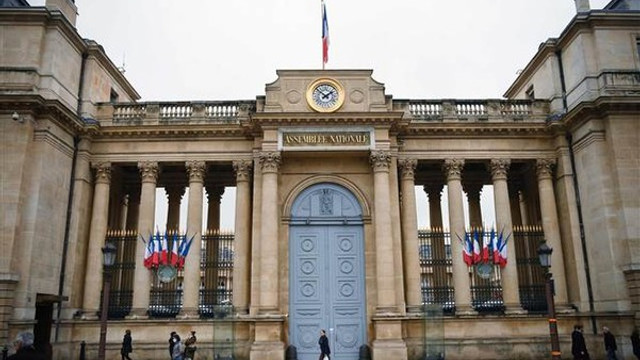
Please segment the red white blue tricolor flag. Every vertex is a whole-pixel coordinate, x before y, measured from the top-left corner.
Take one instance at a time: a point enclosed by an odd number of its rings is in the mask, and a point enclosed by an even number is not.
[[[327,17],[326,6],[323,0],[321,4],[322,6],[322,33],[323,55],[323,69],[324,71],[325,65],[328,61],[329,55],[328,56],[329,46],[329,30]]]

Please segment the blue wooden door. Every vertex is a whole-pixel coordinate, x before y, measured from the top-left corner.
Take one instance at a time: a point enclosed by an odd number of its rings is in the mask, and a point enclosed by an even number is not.
[[[312,206],[328,202],[322,200],[322,196],[333,196],[330,206],[334,209],[325,213],[325,216],[309,216],[302,222],[293,221],[290,230],[290,343],[296,347],[299,360],[317,360],[319,353],[318,339],[320,329],[325,329],[329,338],[333,360],[358,360],[359,347],[366,343],[366,338],[363,230],[362,226],[352,214],[346,213],[337,208],[345,204],[341,196],[353,196],[343,188],[325,184],[310,189],[326,190],[314,193],[320,197],[315,201],[313,195],[303,203]],[[315,212],[303,204],[311,215]],[[341,216],[340,222],[331,219]],[[329,189],[341,191],[325,191]]]

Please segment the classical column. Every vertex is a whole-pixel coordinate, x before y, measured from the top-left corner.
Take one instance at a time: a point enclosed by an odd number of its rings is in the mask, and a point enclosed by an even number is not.
[[[389,167],[391,159],[389,152],[385,151],[371,151],[370,160],[374,173],[374,207],[375,215],[374,219],[375,229],[377,284],[377,310],[378,314],[391,313],[397,313],[395,297],[395,279],[391,224],[390,203],[389,180]]]
[[[480,183],[465,183],[463,187],[467,195],[469,212],[469,223],[472,228],[482,228],[483,226],[481,206],[480,200],[480,196],[482,189],[483,185]]]
[[[199,293],[201,281],[201,239],[203,223],[203,203],[204,179],[206,171],[206,165],[204,161],[187,161],[186,165],[189,181],[189,191],[187,221],[187,235],[189,238],[193,237],[193,243],[185,261],[183,287],[183,307],[181,311],[181,317],[186,318],[198,317],[198,311]]]
[[[420,311],[422,303],[420,274],[419,251],[417,224],[417,215],[415,193],[414,173],[417,165],[417,159],[400,159],[397,161],[401,171],[402,211],[402,234],[404,258],[404,266],[407,310],[410,312],[416,312]]]
[[[547,243],[553,250],[551,261],[552,266],[551,269],[553,276],[555,288],[555,301],[558,307],[567,307],[568,303],[567,288],[564,261],[563,251],[557,213],[557,209],[555,200],[552,176],[555,163],[555,159],[538,159],[536,165],[540,203],[540,208],[542,219],[542,225],[545,237]]]
[[[184,194],[185,190],[184,186],[178,185],[170,185],[165,188],[166,193],[168,202],[167,221],[166,230],[178,230],[180,223],[180,213],[181,201]]]
[[[455,291],[455,298],[456,314],[473,314],[474,312],[471,306],[471,298],[469,274],[469,267],[464,262],[462,256],[463,247],[457,237],[464,238],[465,232],[465,225],[463,207],[463,201],[461,180],[464,163],[464,159],[446,159],[444,163],[443,168],[447,179],[450,231],[453,272],[453,284]]]
[[[249,279],[251,259],[250,259],[251,207],[250,179],[252,166],[252,160],[239,160],[233,162],[233,167],[236,174],[235,237],[234,239],[235,247],[233,275],[233,304],[238,314],[247,314],[249,307],[249,292],[250,286]]]
[[[159,170],[158,163],[150,161],[138,162],[141,179],[141,192],[139,209],[138,214],[138,234],[146,240],[150,240],[150,235],[154,232],[155,214],[155,200],[156,186]],[[151,285],[150,280],[151,278],[149,270],[145,268],[143,263],[146,243],[138,240],[136,244],[135,259],[134,288],[132,309],[129,318],[146,318],[149,304],[150,287]]]
[[[207,186],[206,189],[208,205],[207,230],[220,230],[220,208],[222,195],[224,194],[225,188],[222,186]]]
[[[128,194],[124,193],[121,199],[120,205],[119,224],[118,229],[122,230],[126,230],[127,220],[128,214],[129,198]]]
[[[134,230],[138,228],[137,222],[139,218],[140,200],[141,190],[138,186],[127,189],[128,197],[128,207],[126,225],[125,229],[130,230]]]
[[[111,163],[106,162],[92,164],[93,169],[95,170],[94,195],[88,251],[87,254],[87,267],[85,275],[83,306],[84,317],[88,319],[97,319],[97,313],[99,308],[102,280],[102,254],[101,250],[104,245],[107,231],[111,174]]]
[[[497,231],[502,232],[506,236],[510,236],[510,240],[507,246],[507,265],[501,270],[501,274],[503,293],[503,297],[505,308],[505,313],[520,313],[524,312],[520,303],[519,288],[516,261],[516,253],[513,238],[513,234],[511,214],[507,181],[507,173],[510,166],[510,159],[492,159],[490,165],[491,172],[494,189],[494,197]]]
[[[262,191],[261,214],[261,265],[260,278],[261,282],[260,289],[260,311],[263,313],[277,313],[278,309],[278,291],[279,285],[278,268],[279,264],[278,243],[278,224],[279,220],[278,211],[278,173],[281,162],[281,156],[279,152],[262,152],[259,157],[262,170]]]
[[[423,188],[428,197],[430,226],[432,230],[437,228],[442,229],[443,225],[441,203],[441,197],[443,188],[443,184],[430,184],[423,186]]]

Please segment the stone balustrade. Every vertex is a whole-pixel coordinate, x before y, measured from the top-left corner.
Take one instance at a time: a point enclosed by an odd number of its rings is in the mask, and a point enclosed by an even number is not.
[[[488,100],[404,100],[402,101],[408,109],[414,121],[441,121],[445,122],[456,121],[481,121],[500,122],[523,121],[545,121],[549,113],[549,107],[548,102],[540,100],[510,100],[490,99]]]

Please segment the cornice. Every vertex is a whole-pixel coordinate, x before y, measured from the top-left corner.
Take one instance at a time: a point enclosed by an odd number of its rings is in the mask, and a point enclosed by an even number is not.
[[[614,115],[628,115],[637,116],[640,111],[640,96],[602,96],[593,101],[582,102],[575,107],[568,113],[564,117],[562,121],[567,129],[572,130],[576,129],[586,122],[592,119],[602,119]]]
[[[136,137],[157,138],[176,137],[185,138],[194,136],[199,138],[206,137],[236,137],[249,140],[243,128],[239,126],[194,126],[182,125],[180,126],[147,126],[133,127],[129,126],[123,127],[103,127],[100,132],[97,138],[132,138]]]
[[[553,134],[553,130],[551,124],[543,123],[487,123],[483,124],[459,123],[412,123],[404,129],[400,136],[407,137],[424,135],[439,136],[461,136],[468,137],[469,135],[488,136],[512,136],[523,137],[523,135],[527,137],[547,137]]]
[[[123,74],[110,59],[106,54],[103,47],[97,43],[91,40],[85,40],[86,50],[87,56],[90,58],[94,58],[117,82],[129,94],[132,99],[137,100],[141,98],[140,94],[134,88]]]
[[[640,18],[640,13],[636,12],[593,11],[586,13],[576,15],[557,38],[550,38],[539,46],[538,51],[525,67],[512,84],[506,91],[503,96],[507,98],[513,97],[526,83],[548,57],[555,56],[555,52],[565,48],[580,32],[589,32],[598,27],[615,27],[620,28],[627,27],[637,29]]]

